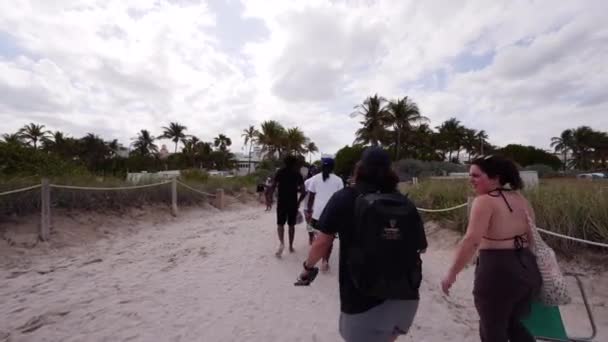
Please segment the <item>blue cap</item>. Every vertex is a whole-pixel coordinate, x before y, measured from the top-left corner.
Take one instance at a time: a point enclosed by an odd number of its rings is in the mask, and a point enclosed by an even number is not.
[[[322,165],[327,166],[335,165],[334,164],[334,159],[332,158],[326,157],[322,157],[321,160]]]

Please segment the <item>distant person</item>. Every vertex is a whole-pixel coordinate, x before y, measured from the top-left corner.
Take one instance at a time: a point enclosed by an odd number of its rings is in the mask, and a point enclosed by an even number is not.
[[[294,252],[293,246],[295,231],[295,227],[297,219],[299,206],[306,194],[304,187],[304,181],[300,171],[297,158],[291,155],[284,158],[284,167],[278,170],[271,186],[271,193],[274,193],[274,189],[278,187],[277,210],[277,229],[280,246],[276,253],[276,257],[281,257],[284,249],[284,227],[286,223],[289,227],[289,251]]]
[[[272,187],[272,177],[268,176],[264,185],[265,197],[266,207],[266,211],[270,211],[272,208],[273,203],[274,199],[274,190]]]
[[[318,229],[318,221],[322,213],[333,194],[344,188],[344,184],[341,178],[333,173],[334,167],[334,160],[331,158],[322,158],[322,162],[321,173],[314,176],[310,179],[310,183],[307,189],[309,198],[308,199],[306,214],[311,218],[311,225],[314,229]],[[329,257],[330,259],[333,243],[329,249],[327,254],[323,258],[321,269],[323,271],[329,271]]]
[[[534,212],[529,203],[519,191],[523,185],[518,169],[512,161],[498,156],[487,156],[473,161],[469,171],[471,183],[477,195],[473,203],[466,234],[460,243],[451,267],[441,283],[443,291],[447,294],[460,272],[475,254],[479,250],[476,266],[473,294],[475,305],[480,317],[479,329],[482,342],[504,342],[508,341],[529,342],[536,341],[520,320],[530,311],[532,301],[540,291],[542,281],[535,257],[531,250],[533,243],[532,225],[534,221]]]
[[[340,235],[339,276],[341,312],[339,323],[340,334],[346,342],[369,341],[393,341],[400,335],[407,333],[417,312],[422,272],[420,253],[428,248],[422,220],[414,204],[397,190],[398,178],[392,170],[390,158],[387,152],[377,147],[371,147],[364,152],[355,172],[355,186],[341,189],[331,197],[317,223],[320,232],[316,237],[307,259],[303,264],[304,269],[295,285],[309,285],[316,277],[318,270],[314,265],[327,254],[336,233]]]
[[[256,192],[258,196],[258,202],[260,203],[264,203],[265,201],[263,197],[264,197],[265,189],[265,184],[260,180],[256,187]]]

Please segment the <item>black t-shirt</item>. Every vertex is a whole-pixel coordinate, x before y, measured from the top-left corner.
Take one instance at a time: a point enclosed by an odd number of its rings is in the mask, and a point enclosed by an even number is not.
[[[318,222],[317,229],[326,234],[333,235],[338,233],[340,246],[339,259],[339,285],[340,291],[341,311],[347,314],[354,314],[364,312],[382,303],[385,300],[367,296],[359,292],[352,282],[350,273],[347,264],[349,250],[352,243],[352,230],[355,225],[354,213],[355,209],[355,200],[359,193],[353,188],[347,187],[335,193],[328,202]]]
[[[355,186],[357,187],[347,187],[335,193],[327,204],[318,222],[318,230],[329,235],[339,234],[340,247],[339,262],[339,280],[341,307],[341,311],[347,314],[355,314],[364,312],[384,302],[384,299],[370,297],[360,292],[355,286],[351,278],[347,263],[349,256],[349,252],[353,237],[353,231],[355,224],[355,202],[358,195],[362,192],[370,192],[370,187]],[[423,244],[422,249],[426,248],[426,238]]]
[[[304,185],[304,181],[302,176],[300,172],[284,168],[281,168],[276,174],[274,180],[275,184],[278,184],[278,201],[277,205],[297,205],[298,195],[301,191]]]

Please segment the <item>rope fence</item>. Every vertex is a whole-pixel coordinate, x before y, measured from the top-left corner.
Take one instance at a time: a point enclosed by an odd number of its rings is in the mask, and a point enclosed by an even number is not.
[[[468,205],[468,203],[465,203],[451,207],[443,209],[434,209],[416,208],[420,211],[423,212],[434,213],[445,212],[454,210],[469,206]]]
[[[557,233],[537,227],[538,231],[542,233],[564,239],[577,242],[599,247],[608,248],[608,244],[577,238]],[[462,208],[470,206],[470,200],[469,202],[443,209],[433,209],[417,208],[419,211],[432,213],[445,212]]]
[[[177,184],[196,193],[200,194],[204,196],[213,197],[211,198],[216,197],[216,196],[217,195],[213,194],[199,190],[188,185],[180,181],[177,181]]]
[[[41,208],[39,237],[43,241],[49,240],[51,231],[51,189],[83,191],[126,191],[157,187],[170,184],[171,202],[171,214],[176,217],[178,213],[178,207],[177,202],[178,196],[177,187],[179,185],[189,190],[209,198],[212,200],[211,204],[221,210],[225,208],[227,204],[224,191],[223,189],[217,189],[215,194],[199,190],[179,181],[175,178],[150,184],[128,186],[106,187],[96,187],[55,184],[51,184],[47,178],[42,178],[41,183],[32,186],[0,192],[0,197],[3,196],[39,189],[41,190],[40,210]],[[247,190],[243,188],[240,193],[234,197],[240,199]]]
[[[553,232],[543,229],[537,227],[538,231],[545,234],[550,235],[564,239],[595,246],[600,247],[608,248],[608,244],[601,243],[572,237],[565,235]]]
[[[41,184],[36,184],[38,185],[35,185],[23,188],[0,192],[0,196],[3,196],[17,193],[26,192],[32,190],[37,189],[41,187]]]
[[[41,184],[31,186],[17,189],[0,192],[0,196],[4,196],[33,190],[41,188],[41,221],[40,236],[43,241],[48,240],[50,233],[50,188],[73,190],[96,191],[117,191],[134,190],[154,187],[171,184],[172,209],[172,213],[175,217],[178,211],[177,204],[177,185],[204,196],[213,198],[216,207],[222,209],[226,206],[224,190],[218,188],[216,194],[214,194],[199,190],[184,183],[174,178],[174,179],[151,184],[140,185],[119,187],[92,187],[52,184],[49,183],[48,179],[43,179]],[[599,247],[608,248],[608,244],[581,239],[549,231],[541,228],[537,228],[541,233],[572,241]],[[471,199],[469,201],[452,207],[440,209],[417,208],[420,212],[435,213],[446,212],[471,206]],[[242,189],[238,195],[234,196],[236,199],[241,198],[247,189]]]
[[[112,191],[133,190],[138,189],[149,188],[163,185],[171,183],[171,181],[164,181],[162,182],[135,186],[117,187],[88,187],[80,186],[62,185],[52,184],[48,185],[52,188],[61,189],[77,190],[96,191]]]

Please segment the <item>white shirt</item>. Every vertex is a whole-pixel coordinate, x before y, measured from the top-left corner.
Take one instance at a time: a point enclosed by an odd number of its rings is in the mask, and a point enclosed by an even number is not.
[[[315,193],[313,208],[312,219],[318,220],[332,195],[343,188],[343,182],[341,178],[332,173],[327,180],[323,181],[323,176],[321,172],[308,180],[310,182],[307,190],[312,193]]]

